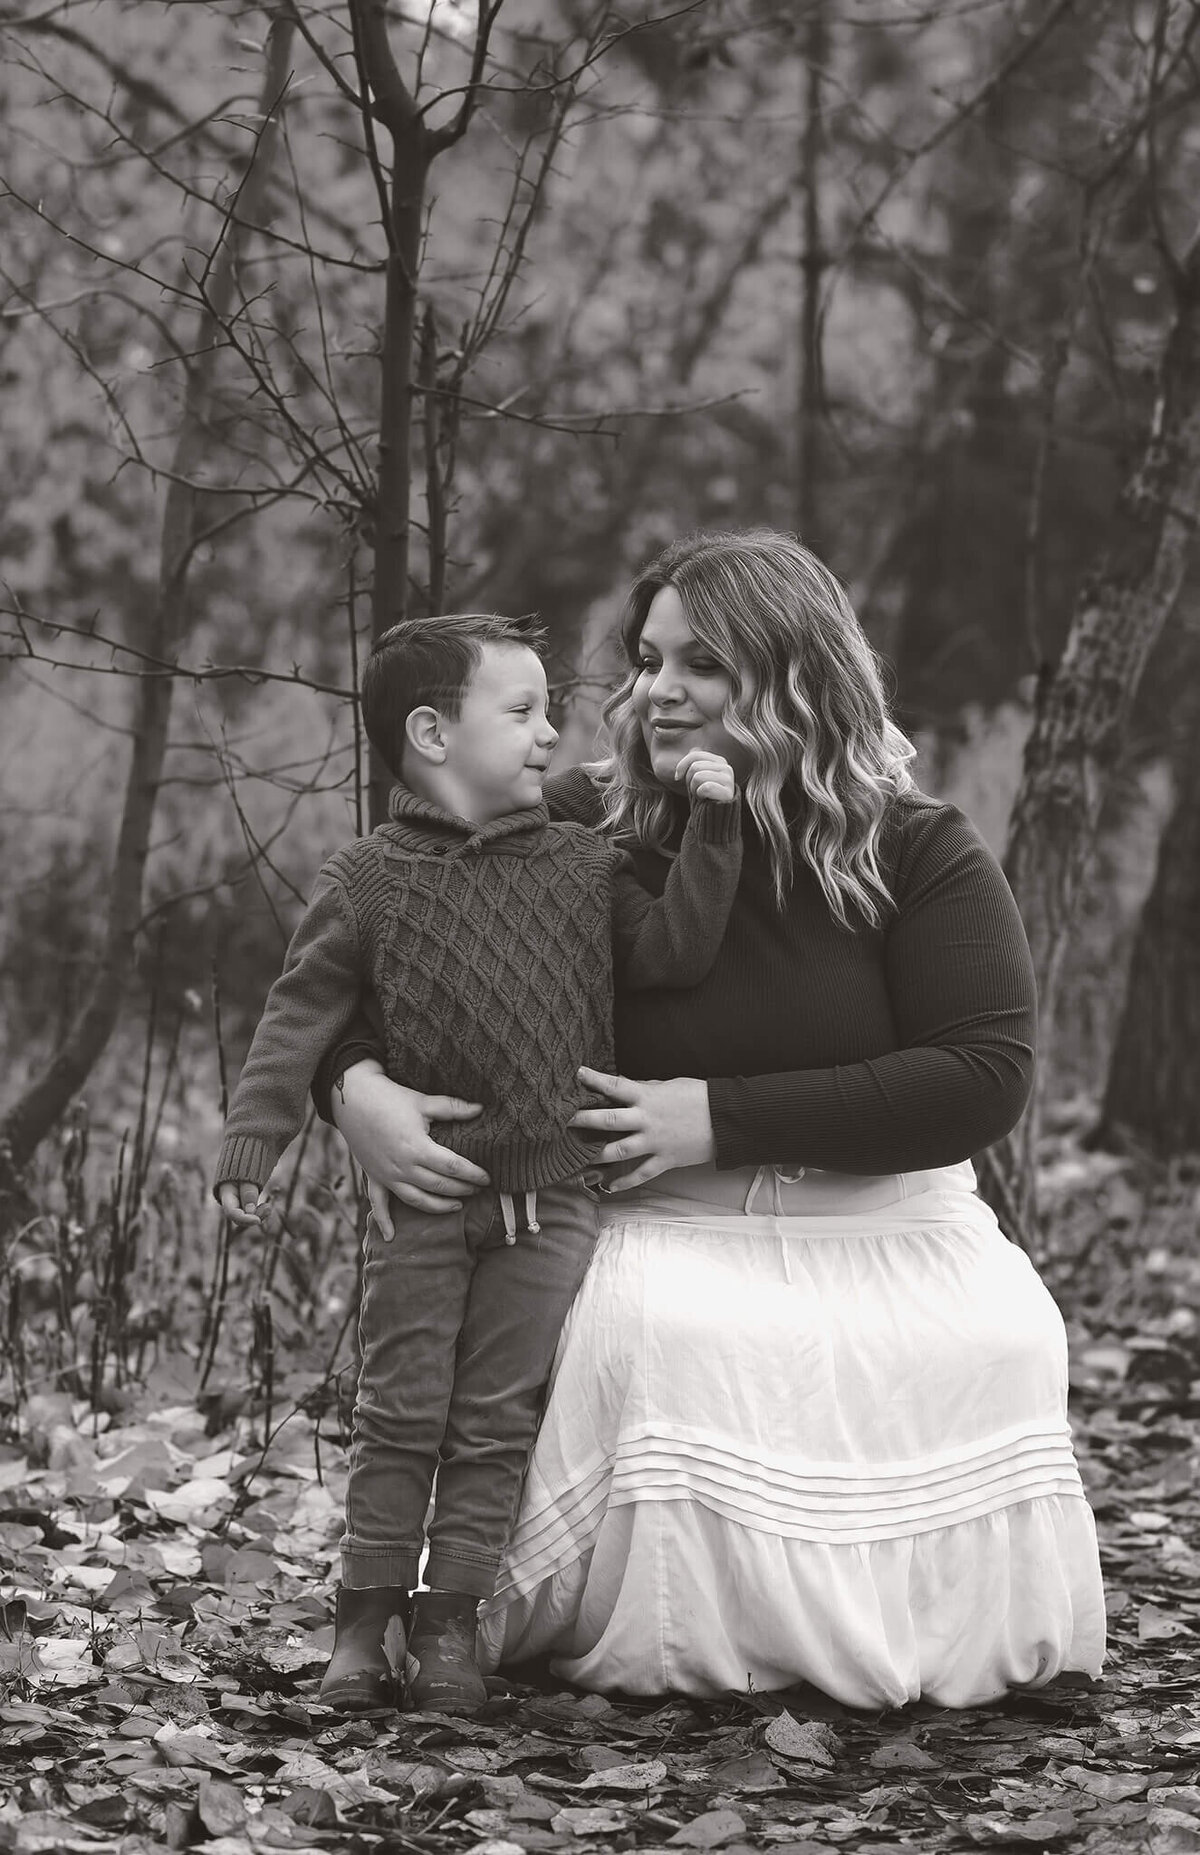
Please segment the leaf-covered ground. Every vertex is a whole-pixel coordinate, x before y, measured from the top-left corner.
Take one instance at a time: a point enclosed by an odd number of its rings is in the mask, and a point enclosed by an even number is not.
[[[1072,1332],[1075,1431],[1104,1546],[1111,1626],[1110,1656],[1100,1684],[1071,1681],[964,1714],[921,1706],[881,1716],[850,1713],[809,1690],[711,1703],[615,1704],[554,1685],[498,1688],[484,1716],[470,1723],[412,1714],[346,1723],[318,1708],[313,1695],[326,1653],[344,1468],[330,1422],[294,1410],[264,1449],[261,1412],[200,1414],[185,1376],[158,1376],[116,1417],[61,1396],[30,1396],[0,1465],[0,1850],[137,1852],[189,1849],[224,1855],[261,1851],[519,1855],[519,1851],[670,1848],[925,1851],[1001,1848],[1171,1855],[1200,1848],[1200,1265],[1195,1181],[1146,1176],[1065,1147],[1044,1181],[1055,1210],[1055,1255],[1044,1267]]]

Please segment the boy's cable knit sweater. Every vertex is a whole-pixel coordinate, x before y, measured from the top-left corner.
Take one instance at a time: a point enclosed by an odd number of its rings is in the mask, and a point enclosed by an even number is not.
[[[263,1185],[303,1120],[308,1090],[320,1059],[352,1023],[362,994],[370,994],[383,1025],[388,1073],[423,1092],[453,1094],[485,1105],[475,1122],[438,1127],[438,1139],[485,1168],[501,1192],[527,1191],[577,1175],[592,1161],[593,1148],[565,1125],[585,1098],[576,1073],[580,1065],[611,1069],[614,963],[622,987],[693,986],[707,973],[721,939],[741,868],[741,807],[697,800],[661,898],[654,898],[638,883],[630,857],[581,824],[549,822],[544,805],[478,826],[396,787],[387,822],[327,860],[260,1021],[229,1110],[214,1182],[248,1181]]]

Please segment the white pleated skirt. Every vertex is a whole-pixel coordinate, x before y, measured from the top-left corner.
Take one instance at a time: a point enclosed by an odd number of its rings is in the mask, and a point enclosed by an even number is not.
[[[595,1257],[562,1334],[545,1415],[494,1598],[480,1612],[485,1667],[549,1656],[555,1673],[590,1690],[646,1695],[773,1691],[807,1681],[848,1705],[878,1710],[922,1698],[953,1707],[977,1705],[1069,1670],[1097,1675],[1104,1651],[1104,1608],[1094,1524],[1076,1466],[1067,1419],[1066,1338],[1060,1313],[1027,1258],[1003,1237],[967,1165],[883,1179],[690,1169],[606,1202]]]

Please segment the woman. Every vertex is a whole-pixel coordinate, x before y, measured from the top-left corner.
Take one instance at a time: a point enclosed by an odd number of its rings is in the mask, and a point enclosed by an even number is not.
[[[963,816],[914,789],[910,746],[888,717],[876,664],[840,585],[798,541],[765,533],[696,535],[666,550],[634,584],[622,630],[629,671],[605,709],[612,751],[603,764],[550,782],[551,808],[632,842],[643,879],[661,884],[684,817],[674,770],[690,747],[730,758],[746,796],[743,879],[716,966],[695,989],[617,998],[618,1077],[580,1074],[604,1105],[581,1108],[573,1124],[596,1134],[606,1202],[595,1256],[566,1327],[516,1526],[480,1630],[491,1666],[549,1654],[559,1674],[595,1690],[706,1695],[811,1682],[849,1705],[878,1708],[918,1698],[967,1707],[1068,1670],[1099,1672],[1105,1629],[1096,1542],[1066,1426],[1066,1336],[1049,1293],[976,1195],[970,1157],[1017,1122],[1032,1082],[1035,996],[1026,939],[1002,874]],[[337,1055],[335,1117],[367,1173],[407,1202],[433,1208],[474,1189],[485,1176],[432,1139],[429,1122],[465,1117],[471,1105],[414,1096],[387,1080],[361,1044]]]

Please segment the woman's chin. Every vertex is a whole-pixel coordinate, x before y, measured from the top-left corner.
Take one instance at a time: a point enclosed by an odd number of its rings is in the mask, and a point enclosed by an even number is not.
[[[668,790],[676,789],[678,785],[677,768],[685,750],[679,746],[651,742],[647,749],[651,770],[656,780]]]

